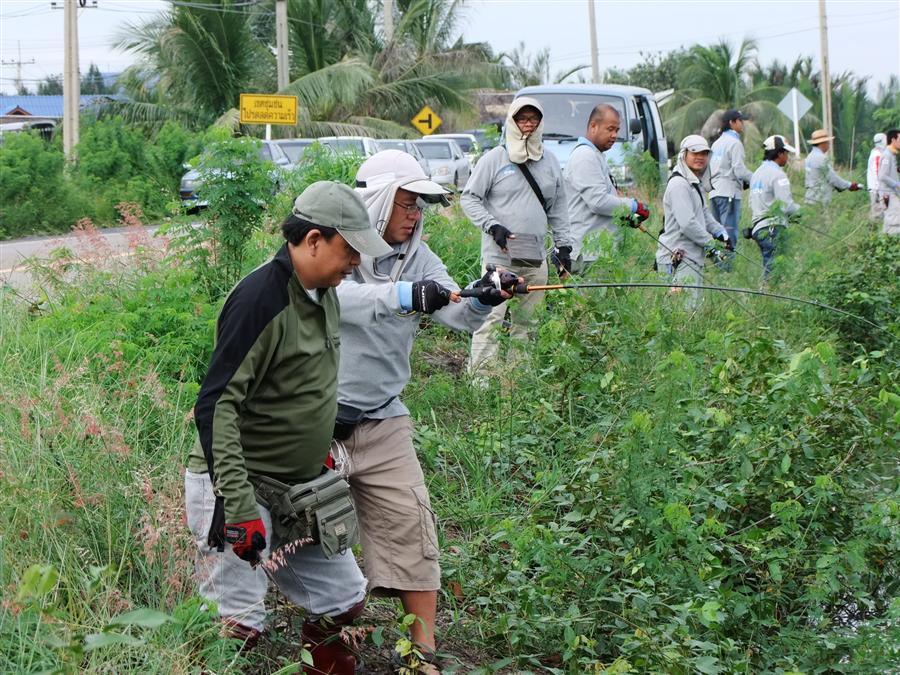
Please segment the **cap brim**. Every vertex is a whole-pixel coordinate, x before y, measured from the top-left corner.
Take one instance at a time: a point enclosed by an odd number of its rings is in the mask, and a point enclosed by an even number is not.
[[[440,195],[449,194],[451,193],[435,182],[424,179],[417,179],[399,186],[403,189],[421,195]]]
[[[374,228],[368,228],[364,230],[345,230],[337,227],[338,231],[347,242],[359,253],[375,258],[391,253],[393,249],[384,240]]]
[[[696,153],[703,152],[711,152],[711,150],[708,146],[698,145],[693,146],[689,146],[685,148],[687,151]]]
[[[783,145],[783,149],[789,152],[796,153],[797,153],[797,149],[792,146],[786,143]]]

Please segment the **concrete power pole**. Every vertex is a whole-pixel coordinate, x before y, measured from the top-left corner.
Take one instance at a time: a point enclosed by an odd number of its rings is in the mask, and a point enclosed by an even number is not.
[[[64,96],[63,123],[63,140],[64,150],[67,161],[71,162],[75,160],[75,149],[78,143],[79,135],[80,78],[79,74],[77,20],[78,0],[65,0],[64,11],[65,30],[64,35],[64,75],[63,92]]]
[[[393,41],[394,29],[393,0],[384,0],[383,7],[383,18],[385,38],[386,45]]]
[[[600,77],[598,55],[597,32],[596,28],[595,7],[594,0],[588,0],[588,4],[590,31],[591,51],[592,79],[592,83],[600,83]]]
[[[833,135],[832,109],[831,98],[831,87],[829,67],[827,25],[826,8],[825,0],[819,0],[819,18],[820,28],[822,91],[822,108],[823,112],[822,119],[823,124],[826,131],[829,136]],[[829,153],[832,153],[833,143],[829,145]]]
[[[289,83],[288,29],[287,16],[287,4],[286,0],[276,0],[275,6],[276,24],[277,75],[277,82],[278,90],[281,91],[286,88]]]
[[[22,65],[29,65],[37,63],[33,58],[29,61],[22,61],[21,54],[21,43],[18,42],[18,60],[6,60],[0,61],[0,64],[5,65],[12,65],[16,66],[16,92],[18,95],[22,90]]]

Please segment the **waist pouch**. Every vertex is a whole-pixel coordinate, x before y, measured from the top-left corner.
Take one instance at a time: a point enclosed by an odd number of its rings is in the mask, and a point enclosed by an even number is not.
[[[513,264],[528,267],[539,267],[543,264],[546,253],[543,242],[543,237],[531,234],[515,233],[515,239],[507,239],[507,250]]]
[[[317,478],[295,485],[289,485],[267,476],[251,476],[250,480],[254,487],[257,501],[270,511],[274,531],[283,543],[309,537],[316,544],[320,545],[327,559],[343,553],[359,542],[359,525],[348,482],[331,469],[326,469]]]
[[[384,403],[378,407],[367,410],[363,410],[347,405],[339,403],[333,432],[333,438],[337,440],[342,441],[349,439],[355,428],[363,419],[368,414],[384,409],[393,402],[396,396],[392,396]]]

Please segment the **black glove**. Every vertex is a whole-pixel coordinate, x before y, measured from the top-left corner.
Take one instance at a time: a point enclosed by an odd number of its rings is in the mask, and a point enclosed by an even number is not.
[[[571,259],[571,252],[572,248],[569,246],[564,246],[555,248],[551,255],[551,260],[560,275],[564,273],[571,273],[572,262]]]
[[[744,190],[748,190],[750,187],[750,183],[747,181],[743,181],[742,185],[743,189]]]
[[[734,243],[731,241],[727,231],[722,231],[713,238],[724,243],[726,250],[730,251],[734,251]]]
[[[501,294],[501,289],[497,287],[498,282],[503,289],[505,287],[504,282],[510,283],[510,278],[515,279],[511,283],[513,284],[517,281],[517,277],[506,271],[498,273],[492,264],[490,265],[482,278],[481,278],[473,284],[473,289],[479,291],[476,297],[478,301],[485,305],[492,306],[498,306],[506,301]]]
[[[432,313],[448,305],[450,301],[450,290],[433,280],[425,280],[412,283],[412,305],[414,311],[426,314]]]
[[[711,240],[704,248],[705,257],[710,259],[716,262],[724,262],[724,255],[720,249],[714,244]]]
[[[507,240],[512,234],[510,230],[499,224],[494,224],[488,228],[488,232],[493,238],[495,242],[501,250],[506,251],[507,249]]]

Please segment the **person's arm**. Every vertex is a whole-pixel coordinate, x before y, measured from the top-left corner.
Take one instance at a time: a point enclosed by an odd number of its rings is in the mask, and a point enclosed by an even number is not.
[[[693,186],[682,178],[675,178],[670,185],[671,189],[670,206],[673,218],[683,236],[699,246],[704,246],[710,241],[711,237],[706,228],[706,219],[698,220],[695,215],[695,200],[699,198]]]
[[[407,294],[411,299],[411,288],[404,287],[404,282],[363,283],[346,277],[336,289],[340,305],[341,315],[341,322],[354,325],[367,325],[393,315],[411,310],[411,306],[407,304],[410,309],[404,309],[403,299]]]
[[[547,211],[548,224],[556,247],[573,247],[573,241],[567,203],[566,190],[561,171],[555,157],[548,158],[552,163],[553,171],[556,181],[555,190],[552,194],[545,197],[548,206]]]
[[[840,191],[848,190],[852,185],[851,181],[848,181],[839,176],[834,170],[829,161],[825,166],[827,179],[831,186]]]
[[[482,325],[492,308],[480,302],[475,298],[462,298],[459,303],[452,302],[432,314],[436,321],[452,329],[472,333]],[[433,280],[450,290],[455,292],[459,290],[459,286],[449,274],[444,264],[436,254],[423,242],[419,246],[416,256],[416,262],[423,265],[422,280]]]
[[[486,234],[493,224],[501,224],[487,209],[484,202],[491,189],[495,171],[496,156],[489,153],[476,164],[460,198],[460,204],[465,214],[475,226]]]
[[[896,176],[896,171],[891,171],[896,167],[895,163],[888,161],[882,156],[878,169],[878,178],[881,185],[886,186],[895,192],[900,192],[900,183]]]
[[[752,172],[745,166],[745,150],[742,142],[738,141],[732,145],[732,156],[731,158],[734,178],[748,184],[752,177]]]
[[[780,201],[783,206],[783,212],[787,215],[794,214],[800,210],[800,206],[794,202],[791,191],[790,180],[785,176],[781,176],[775,180],[773,188],[773,193],[775,200]]]
[[[610,181],[608,176],[604,175],[601,163],[594,158],[589,150],[580,151],[576,149],[570,157],[566,173],[567,189],[571,189],[578,193],[592,213],[604,216],[612,216],[617,209],[624,205],[633,210],[634,199],[619,197]]]
[[[262,377],[281,336],[278,301],[261,297],[240,286],[227,299],[217,323],[217,340],[208,371],[202,383],[194,413],[202,449],[215,477],[214,489],[224,498],[226,523],[236,523],[250,521],[259,518],[253,487],[249,482],[244,459],[239,424],[242,409],[250,387]]]

